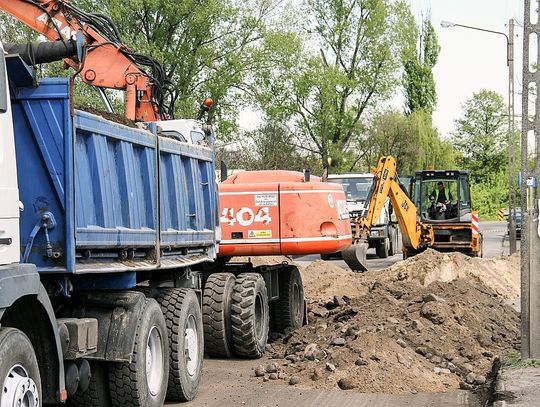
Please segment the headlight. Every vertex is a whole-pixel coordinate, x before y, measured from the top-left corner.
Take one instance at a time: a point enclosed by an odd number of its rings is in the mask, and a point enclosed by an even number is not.
[[[374,237],[379,237],[379,231],[377,230],[372,230],[370,233],[371,236]]]

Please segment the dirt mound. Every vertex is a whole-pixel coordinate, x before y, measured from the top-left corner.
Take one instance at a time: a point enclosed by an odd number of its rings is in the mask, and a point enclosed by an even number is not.
[[[460,253],[442,253],[432,250],[426,251],[405,261],[399,262],[387,269],[382,271],[375,279],[379,281],[414,281],[426,287],[434,281],[447,282],[462,278],[471,279],[493,290],[498,296],[509,299],[519,298],[520,292],[520,267],[518,254],[502,257],[489,259],[473,258]]]
[[[279,337],[270,347],[278,370],[284,378],[296,377],[300,386],[330,389],[354,389],[361,392],[377,392],[396,393],[416,391],[421,392],[443,391],[449,388],[469,388],[484,384],[495,357],[517,348],[519,338],[519,320],[516,312],[497,299],[493,291],[468,279],[459,279],[449,282],[434,282],[426,288],[414,281],[374,283],[367,294],[354,298],[336,297],[332,302],[312,301],[309,305],[310,324],[284,337]]]
[[[316,300],[324,300],[331,299],[335,296],[342,296],[355,297],[366,294],[368,290],[362,275],[340,267],[330,262],[319,260],[312,263],[306,268],[301,270],[301,273],[304,286],[304,293],[306,298]]]
[[[273,360],[266,366],[259,366],[258,374],[269,379],[283,379],[302,387],[353,390],[367,393],[436,392],[454,388],[470,389],[485,384],[495,358],[519,347],[519,319],[516,311],[504,304],[504,299],[519,297],[519,258],[515,256],[492,259],[475,259],[456,253],[445,254],[429,250],[419,255],[398,263],[387,269],[358,274],[338,267],[329,262],[316,261],[302,271],[309,313],[309,325],[287,335],[272,335],[274,342],[269,346]]]

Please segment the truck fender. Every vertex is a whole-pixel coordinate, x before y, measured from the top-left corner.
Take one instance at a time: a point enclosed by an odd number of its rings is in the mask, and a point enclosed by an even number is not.
[[[143,293],[134,291],[114,292],[93,292],[81,294],[74,298],[75,302],[70,317],[79,318],[96,318],[98,322],[98,335],[97,352],[86,357],[88,359],[118,362],[132,362],[136,331],[141,313],[146,303],[146,298]]]
[[[58,332],[55,314],[47,292],[41,282],[40,277],[34,265],[30,264],[16,264],[5,266],[0,266],[0,326],[3,317],[17,301],[26,298],[34,298],[47,316],[45,324],[50,331],[53,355],[48,355],[46,364],[48,368],[46,372],[42,371],[44,367],[40,365],[43,384],[43,397],[45,402],[65,401],[67,394],[65,390],[65,381],[61,342]],[[26,332],[35,348],[36,353],[40,352],[36,342],[47,333],[36,331],[34,336]],[[55,372],[48,378],[45,373]]]

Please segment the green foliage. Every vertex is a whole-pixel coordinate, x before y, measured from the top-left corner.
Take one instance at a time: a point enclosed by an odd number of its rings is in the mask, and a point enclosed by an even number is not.
[[[481,178],[476,182],[473,175],[471,182],[471,194],[473,209],[479,211],[480,219],[483,220],[496,218],[497,211],[501,208],[507,207],[508,203],[508,179],[506,171],[499,173],[493,173]]]
[[[523,360],[519,352],[512,351],[507,353],[503,358],[503,366],[510,368],[517,369],[529,367],[540,367],[540,360],[535,359]]]
[[[399,84],[399,57],[406,45],[407,32],[412,29],[407,23],[411,12],[404,2],[388,0],[306,0],[303,5],[304,27],[309,34],[307,41],[298,48],[298,37],[290,36],[284,39],[289,41],[286,46],[291,53],[276,64],[269,66],[263,76],[267,80],[260,82],[256,94],[266,116],[283,120],[295,126],[297,144],[307,151],[319,155],[326,166],[328,157],[338,158],[344,166],[354,165],[360,152],[355,148],[362,137],[362,120],[368,111],[391,96]]]
[[[391,155],[397,158],[399,174],[412,174],[417,170],[426,169],[429,165],[437,169],[454,168],[454,151],[449,143],[441,140],[437,130],[433,128],[430,115],[425,110],[418,110],[407,116],[399,112],[391,111],[382,114],[375,117],[368,131],[368,136],[364,143],[362,148],[366,153],[363,161],[365,169],[375,166],[382,155]]]
[[[462,167],[470,170],[472,174],[487,178],[494,174],[500,174],[507,166],[507,154],[506,150],[507,142],[507,123],[506,106],[502,97],[494,91],[484,90],[474,94],[471,99],[467,100],[463,106],[463,116],[456,121],[456,130],[452,139],[453,146],[459,153],[458,161]]]
[[[254,131],[246,134],[242,137],[242,140],[237,142],[234,149],[228,148],[218,148],[219,159],[225,161],[230,169],[261,170],[289,170],[300,171],[304,169],[309,169],[315,174],[320,174],[322,171],[320,160],[309,154],[300,154],[290,140],[290,136],[287,130],[280,124],[274,122],[269,123]]]
[[[403,56],[404,74],[404,81],[407,110],[410,113],[419,110],[424,110],[431,114],[435,108],[437,102],[436,87],[435,81],[433,75],[433,69],[437,62],[440,49],[435,31],[430,21],[426,19],[422,25],[422,30],[419,36],[419,43],[418,50],[414,50],[406,49]]]

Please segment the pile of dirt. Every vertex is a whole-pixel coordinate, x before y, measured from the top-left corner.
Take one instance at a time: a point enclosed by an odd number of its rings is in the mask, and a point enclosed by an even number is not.
[[[266,380],[281,379],[301,387],[349,390],[371,393],[436,392],[459,388],[471,389],[485,384],[495,359],[519,347],[519,317],[515,310],[504,304],[504,298],[512,298],[519,294],[519,258],[473,259],[457,254],[441,254],[431,250],[381,271],[359,274],[344,270],[326,262],[316,262],[302,271],[309,312],[309,325],[286,335],[273,334],[269,350],[272,360],[256,368],[256,375]]]
[[[473,258],[460,253],[442,253],[429,249],[419,255],[410,258],[406,261],[398,262],[377,276],[377,280],[398,281],[416,281],[425,287],[435,281],[449,282],[460,278],[469,278],[493,290],[498,296],[509,299],[519,298],[520,292],[520,263],[518,254],[489,259]]]
[[[304,286],[304,293],[305,297],[311,300],[326,300],[331,299],[335,296],[342,296],[355,297],[366,294],[368,290],[365,277],[363,275],[341,267],[330,262],[317,260],[304,269],[300,269]]]

